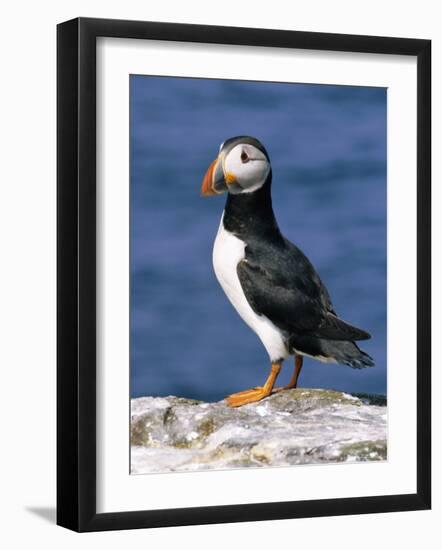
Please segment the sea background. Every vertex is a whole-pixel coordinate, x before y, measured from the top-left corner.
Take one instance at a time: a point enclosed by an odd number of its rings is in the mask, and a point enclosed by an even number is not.
[[[244,324],[217,283],[212,266],[212,249],[226,197],[201,198],[201,179],[224,139],[238,135],[253,135],[262,141],[270,156],[273,173],[272,193],[275,213],[283,234],[303,250],[313,263],[330,292],[336,311],[342,318],[372,333],[372,339],[359,345],[375,359],[376,367],[357,371],[342,365],[325,364],[306,358],[298,386],[314,388],[331,388],[351,392],[386,393],[386,88],[377,88],[232,81],[131,75],[130,80],[130,231],[130,277],[131,397],[174,395],[210,401],[222,399],[225,395],[261,384],[268,375],[269,359],[257,336]],[[287,360],[279,381],[286,383],[292,371],[292,358]]]

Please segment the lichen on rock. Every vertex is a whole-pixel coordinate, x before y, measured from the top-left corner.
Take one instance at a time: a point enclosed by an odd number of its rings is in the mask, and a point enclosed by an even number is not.
[[[330,390],[302,388],[276,393],[260,402],[233,409],[227,406],[225,401],[209,403],[171,396],[167,397],[145,397],[132,400],[131,437],[131,473],[143,473],[272,466],[283,466],[330,462],[384,461],[387,456],[386,432],[387,428],[387,413],[386,400],[382,396],[356,395]]]

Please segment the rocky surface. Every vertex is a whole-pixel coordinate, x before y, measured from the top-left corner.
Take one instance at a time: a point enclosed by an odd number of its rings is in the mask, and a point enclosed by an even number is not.
[[[301,388],[274,394],[261,402],[234,409],[228,407],[224,401],[208,403],[177,397],[145,397],[132,400],[131,419],[131,454],[132,474],[143,473],[292,465],[331,462],[377,461],[386,459],[387,410],[385,398],[381,396],[355,395],[329,390]]]

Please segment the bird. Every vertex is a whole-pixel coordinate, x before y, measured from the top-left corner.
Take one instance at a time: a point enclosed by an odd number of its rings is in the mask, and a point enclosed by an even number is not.
[[[216,277],[225,294],[242,319],[256,333],[266,350],[270,361],[270,372],[263,385],[228,395],[225,400],[230,407],[237,407],[260,401],[273,393],[296,387],[305,356],[324,362],[342,364],[357,369],[374,366],[374,360],[357,346],[356,341],[369,339],[372,335],[338,317],[327,289],[307,256],[281,233],[273,210],[271,193],[272,171],[269,155],[259,139],[249,136],[237,136],[226,140],[221,144],[217,158],[211,163],[204,176],[201,188],[201,196],[216,196],[227,192],[227,199],[213,247],[212,262]],[[289,384],[275,389],[275,382],[282,368],[282,362],[290,356],[294,356],[294,369]]]

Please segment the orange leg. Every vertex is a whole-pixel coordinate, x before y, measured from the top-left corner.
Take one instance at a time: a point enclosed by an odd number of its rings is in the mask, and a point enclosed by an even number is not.
[[[295,359],[295,368],[293,372],[292,376],[287,386],[286,385],[286,389],[290,389],[298,387],[297,386],[297,381],[303,365],[303,357],[296,354]]]
[[[262,387],[258,387],[229,395],[226,399],[229,406],[234,407],[238,407],[250,403],[259,401],[271,394],[277,377],[279,374],[282,367],[282,363],[272,363],[271,371],[265,383]]]
[[[297,387],[297,383],[300,372],[302,368],[303,362],[303,357],[296,354],[295,359],[295,367],[291,378],[289,382],[286,386],[279,388],[277,388],[273,391],[277,392],[282,391],[288,389],[293,389]]]

